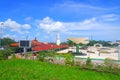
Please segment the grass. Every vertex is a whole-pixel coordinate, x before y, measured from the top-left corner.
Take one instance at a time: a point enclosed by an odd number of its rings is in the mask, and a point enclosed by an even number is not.
[[[118,75],[113,74],[109,73],[98,72],[86,70],[81,70],[81,69],[77,67],[73,67],[61,65],[47,63],[33,60],[14,59],[12,59],[10,60],[0,61],[0,80],[119,80],[120,78],[120,76]]]

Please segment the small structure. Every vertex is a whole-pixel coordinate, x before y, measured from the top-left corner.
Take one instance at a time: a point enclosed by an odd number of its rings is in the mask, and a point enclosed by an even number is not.
[[[26,52],[27,48],[31,48],[31,41],[29,40],[20,40],[19,43],[19,47],[24,49],[24,55]]]
[[[97,47],[101,48],[103,46],[101,45],[103,44],[98,43],[94,44],[94,47]]]
[[[88,38],[69,38],[67,39],[77,44],[88,44],[89,42]]]
[[[79,53],[79,45],[82,44],[88,44],[89,42],[88,38],[69,38],[67,39],[77,44],[76,47],[76,53]]]

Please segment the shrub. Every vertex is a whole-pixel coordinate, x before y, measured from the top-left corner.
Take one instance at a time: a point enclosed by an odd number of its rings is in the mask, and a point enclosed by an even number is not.
[[[90,57],[88,57],[86,61],[86,68],[92,68],[93,66],[92,62],[91,61]]]
[[[14,54],[12,54],[12,59],[16,59],[16,55]]]
[[[10,49],[5,49],[7,50],[0,50],[0,60],[4,60],[3,59],[5,60],[9,58],[7,57],[10,56],[12,52]]]
[[[115,60],[108,58],[107,57],[104,61],[105,66],[109,68],[110,69],[112,69],[115,63]]]
[[[45,56],[46,58],[47,54],[46,52],[39,52],[37,56],[37,59],[43,62],[44,60],[45,62]]]
[[[32,53],[31,52],[27,52],[26,54],[25,52],[25,59],[26,59],[31,56]]]
[[[3,60],[3,51],[0,51],[0,60]]]
[[[8,56],[10,56],[12,52],[11,49],[8,49],[4,50],[4,59],[8,59]]]
[[[70,66],[74,65],[74,57],[70,54],[66,54],[65,59],[65,64],[68,65],[72,65]]]

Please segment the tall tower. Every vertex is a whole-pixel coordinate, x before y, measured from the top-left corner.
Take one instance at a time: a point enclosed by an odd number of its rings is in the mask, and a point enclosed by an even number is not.
[[[61,35],[57,34],[56,39],[56,45],[60,45],[60,36]]]
[[[0,22],[0,47],[2,47],[2,36],[4,23],[2,22]]]

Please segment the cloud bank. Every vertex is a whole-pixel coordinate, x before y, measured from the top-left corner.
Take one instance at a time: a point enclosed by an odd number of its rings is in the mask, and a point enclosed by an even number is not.
[[[0,23],[4,23],[1,25],[0,26],[4,28],[2,29],[6,29],[11,31],[12,32],[17,32],[21,34],[28,33],[29,33],[28,30],[32,27],[28,24],[23,24],[17,23],[17,22],[10,19],[5,20],[7,21],[1,22]]]
[[[119,24],[118,23],[117,25],[113,23],[116,22],[118,19],[119,21],[119,15],[113,14],[105,14],[107,15],[103,15],[98,17],[93,17],[89,19],[86,19],[82,21],[78,22],[67,22],[55,21],[49,17],[45,17],[44,19],[40,21],[38,25],[39,27],[39,29],[44,30],[46,32],[55,32],[53,31],[61,32],[63,34],[78,36],[84,35],[84,36],[88,35],[87,36],[91,34],[92,32],[92,35],[102,37],[100,38],[104,37],[108,37],[108,35],[110,39],[110,34],[114,35],[115,38],[120,36],[118,36],[118,35],[120,28]]]

